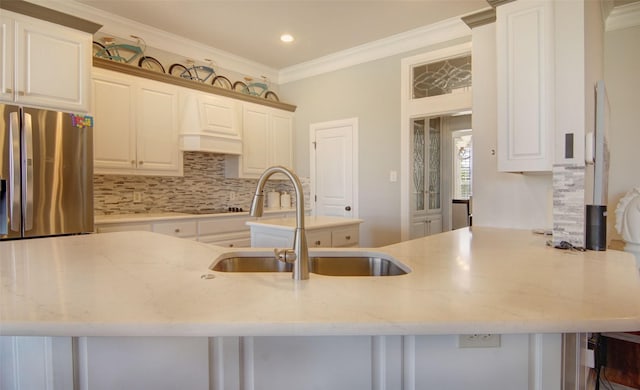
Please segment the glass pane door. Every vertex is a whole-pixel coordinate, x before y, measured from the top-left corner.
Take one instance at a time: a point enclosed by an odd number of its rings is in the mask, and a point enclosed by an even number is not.
[[[431,118],[420,118],[412,120],[412,127],[413,131],[412,138],[412,177],[413,207],[413,212],[427,212],[439,210],[441,207],[441,117],[433,117]]]

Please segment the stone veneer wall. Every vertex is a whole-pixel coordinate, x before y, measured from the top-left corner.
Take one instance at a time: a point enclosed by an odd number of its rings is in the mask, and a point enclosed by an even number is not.
[[[562,241],[566,241],[577,247],[585,247],[585,167],[574,165],[554,165],[553,170],[553,244],[557,245]]]
[[[95,215],[140,213],[195,211],[201,209],[225,209],[229,207],[241,207],[247,212],[257,183],[257,179],[235,179],[225,178],[224,172],[225,162],[225,155],[201,152],[184,152],[184,177],[98,175],[94,175],[94,207]],[[286,191],[292,193],[292,201],[295,205],[295,195],[292,186],[286,181],[275,181],[271,180],[267,183],[266,190]],[[308,205],[308,179],[300,178],[305,190],[305,197]],[[138,203],[133,202],[133,191],[142,193],[142,201]]]

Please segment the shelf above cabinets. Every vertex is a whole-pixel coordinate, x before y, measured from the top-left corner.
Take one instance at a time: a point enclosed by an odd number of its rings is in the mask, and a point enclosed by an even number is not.
[[[149,70],[104,59],[93,57],[93,64],[94,68],[101,68],[115,71],[135,76],[154,80],[190,89],[243,101],[262,105],[286,111],[294,112],[297,106],[286,103],[273,101],[245,94],[231,90],[215,87],[209,84],[201,83],[190,80],[183,79],[178,77]]]

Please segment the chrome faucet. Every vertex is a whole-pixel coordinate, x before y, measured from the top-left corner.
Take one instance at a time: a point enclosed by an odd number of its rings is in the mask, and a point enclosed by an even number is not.
[[[264,187],[269,177],[276,173],[281,173],[287,176],[294,186],[296,195],[296,226],[293,247],[292,249],[274,249],[274,253],[277,259],[289,263],[293,263],[293,269],[292,278],[295,280],[304,280],[309,279],[309,264],[308,249],[304,225],[304,195],[301,182],[295,173],[288,169],[282,166],[272,166],[264,171],[258,180],[258,182],[250,210],[250,216],[259,217],[263,216],[264,198]]]

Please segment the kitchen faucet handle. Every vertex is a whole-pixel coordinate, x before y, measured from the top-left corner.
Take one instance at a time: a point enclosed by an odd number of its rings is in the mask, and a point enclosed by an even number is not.
[[[274,248],[274,254],[275,258],[286,263],[294,263],[296,259],[296,257],[295,252],[291,249],[280,249]]]

